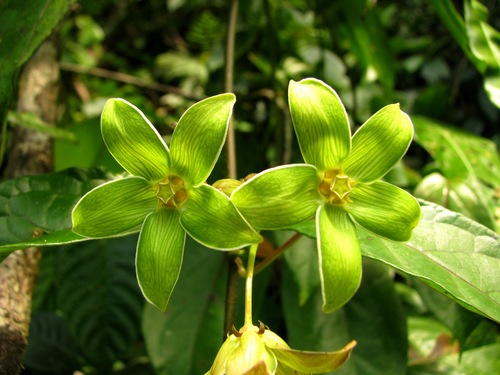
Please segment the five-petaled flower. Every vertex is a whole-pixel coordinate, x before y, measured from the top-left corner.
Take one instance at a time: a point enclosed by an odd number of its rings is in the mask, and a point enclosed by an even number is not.
[[[239,331],[233,330],[220,349],[210,370],[204,375],[263,375],[270,374],[281,375],[292,374],[303,375],[329,372],[338,368],[348,360],[351,352],[356,345],[354,340],[338,351],[324,352],[301,351],[291,349],[283,339],[260,323],[260,327],[245,325]]]
[[[306,164],[288,165],[270,169],[254,176],[233,191],[230,197],[243,215],[254,228],[261,229],[286,228],[315,215],[316,233],[319,258],[324,311],[331,312],[346,303],[353,295],[359,286],[361,278],[361,252],[355,223],[373,233],[395,241],[407,241],[419,221],[421,212],[419,204],[413,196],[400,188],[381,180],[406,153],[413,136],[413,126],[408,116],[402,112],[397,104],[384,107],[369,119],[351,136],[349,122],[344,106],[333,89],[321,81],[314,79],[306,79],[299,82],[290,81],[289,90],[289,103],[293,124],[301,151]]]
[[[228,122],[235,101],[234,94],[221,94],[201,101],[193,105],[183,114],[174,130],[169,149],[160,135],[139,109],[122,99],[110,99],[106,104],[101,117],[102,136],[109,151],[130,176],[105,183],[87,193],[77,204],[73,211],[73,231],[83,236],[98,238],[125,235],[140,230],[136,256],[136,269],[138,281],[144,295],[150,302],[162,310],[166,309],[171,292],[177,281],[182,262],[186,232],[196,240],[209,247],[224,250],[236,249],[261,241],[261,236],[251,228],[227,196],[205,182],[218,158],[227,134]]]

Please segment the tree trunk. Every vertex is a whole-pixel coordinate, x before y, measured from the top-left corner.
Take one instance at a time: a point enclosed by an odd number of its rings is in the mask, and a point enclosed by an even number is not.
[[[24,250],[19,250],[9,255],[0,265],[0,375],[12,375],[19,374],[21,369],[23,356],[26,348],[31,314],[31,301],[41,254],[39,248],[31,248]],[[57,60],[56,48],[51,41],[45,41],[24,68],[20,76],[18,98],[17,111],[34,113],[47,123],[53,124],[56,118],[59,70]],[[13,130],[13,145],[10,151],[5,173],[8,178],[46,173],[52,169],[52,141],[48,135],[19,126]]]

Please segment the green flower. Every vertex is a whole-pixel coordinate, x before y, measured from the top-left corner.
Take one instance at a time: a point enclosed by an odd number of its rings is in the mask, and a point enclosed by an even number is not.
[[[262,323],[259,328],[253,325],[245,326],[239,331],[234,330],[221,347],[211,368],[205,375],[265,375],[269,374],[282,375],[301,375],[323,373],[332,371],[338,368],[347,361],[357,342],[353,341],[340,350],[333,352],[320,352],[300,351],[291,349],[286,342],[273,332],[266,329]]]
[[[73,231],[83,236],[97,238],[126,235],[140,230],[136,258],[136,271],[139,284],[145,297],[161,310],[165,310],[181,269],[186,232],[196,240],[208,247],[227,250],[239,248],[262,241],[260,235],[251,228],[225,194],[205,183],[221,151],[227,132],[228,122],[235,101],[234,94],[221,94],[196,103],[184,113],[174,131],[169,149],[156,130],[139,109],[122,99],[110,99],[102,112],[101,128],[104,141],[111,154],[131,176],[105,183],[86,194],[77,204],[73,211]]]
[[[348,118],[344,107],[334,90],[321,81],[314,79],[306,79],[299,82],[291,81],[289,88],[289,103],[292,119],[300,148],[305,162],[314,166],[316,170],[315,178],[310,180],[322,197],[322,201],[316,212],[316,228],[324,305],[324,311],[329,312],[338,308],[348,301],[358,288],[361,277],[361,253],[355,223],[376,234],[395,241],[405,241],[410,238],[413,228],[418,224],[421,213],[419,204],[413,196],[398,187],[379,180],[404,156],[412,140],[413,126],[408,116],[402,112],[397,104],[385,106],[364,123],[351,138]]]
[[[306,164],[287,165],[269,169],[254,176],[236,188],[231,194],[231,199],[248,222],[257,230],[288,228],[315,215],[324,311],[330,312],[340,307],[349,300],[358,288],[361,277],[361,253],[355,223],[376,234],[397,241],[408,240],[420,217],[420,207],[412,196],[400,188],[379,180],[403,157],[413,137],[413,127],[409,117],[400,110],[398,105],[386,106],[370,118],[352,137],[346,112],[335,91],[319,80],[307,79],[300,82],[291,82],[289,89],[289,103],[293,122],[301,151]]]

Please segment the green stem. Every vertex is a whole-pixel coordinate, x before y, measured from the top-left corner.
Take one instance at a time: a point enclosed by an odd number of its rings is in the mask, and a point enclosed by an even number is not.
[[[256,256],[258,248],[258,244],[253,244],[250,248],[248,259],[246,279],[245,290],[245,313],[244,326],[247,327],[253,325],[252,320],[252,290],[253,284],[254,268]]]

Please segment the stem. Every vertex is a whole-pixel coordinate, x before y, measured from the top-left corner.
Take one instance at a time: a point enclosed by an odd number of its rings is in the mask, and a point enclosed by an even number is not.
[[[238,0],[233,0],[231,3],[228,25],[228,31],[226,43],[225,70],[225,85],[224,87],[226,92],[233,92],[234,70],[234,51],[238,5],[239,4]],[[227,144],[227,148],[228,178],[237,179],[235,142],[234,125],[234,121],[233,116],[231,116],[228,127]]]
[[[255,268],[255,274],[259,273],[260,272],[268,266],[282,254],[292,245],[302,237],[301,233],[296,233],[291,237],[271,254],[262,260]]]
[[[248,260],[245,289],[245,313],[244,326],[247,327],[253,325],[252,320],[252,291],[254,271],[255,260],[258,248],[258,244],[253,244],[250,248]]]

